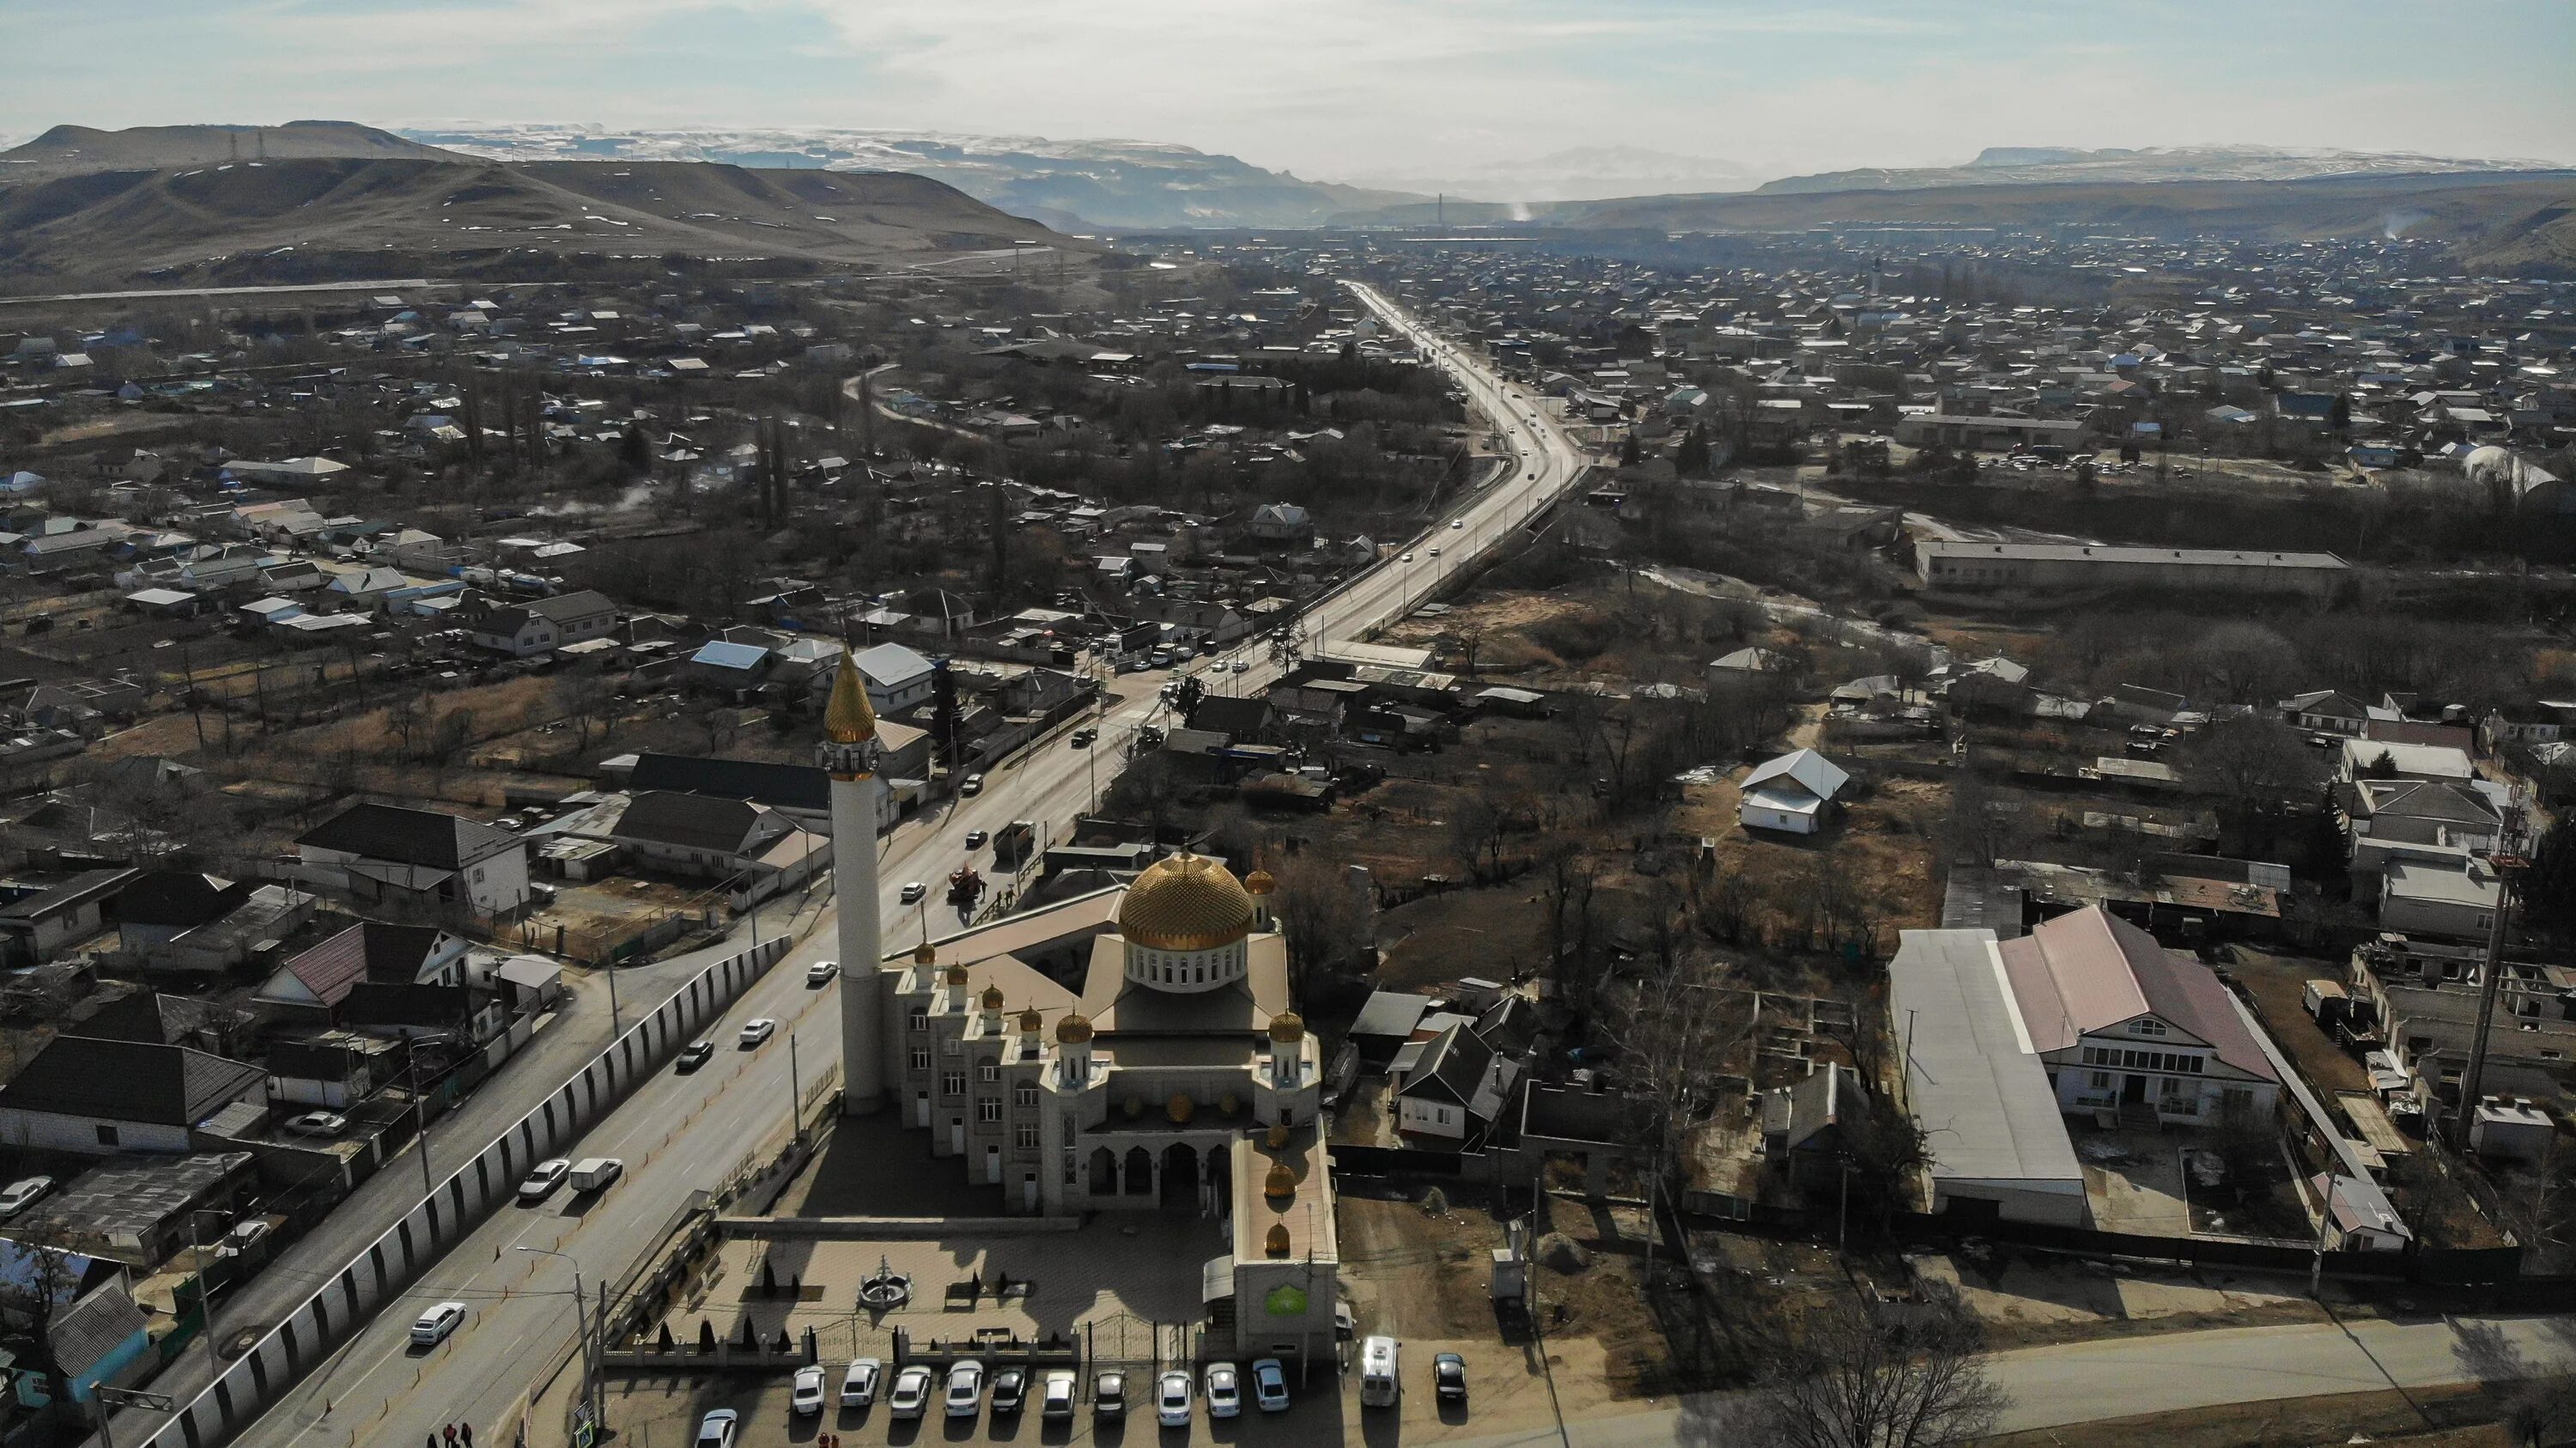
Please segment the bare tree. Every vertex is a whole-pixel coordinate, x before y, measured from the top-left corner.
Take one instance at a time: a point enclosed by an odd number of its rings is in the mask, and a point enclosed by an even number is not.
[[[1694,962],[1678,960],[1636,983],[1614,1033],[1621,1063],[1621,1081],[1637,1101],[1635,1144],[1646,1158],[1650,1205],[1665,1198],[1686,1180],[1683,1163],[1692,1135],[1711,1110],[1734,1050],[1751,1028],[1742,995],[1719,988],[1716,972]]]
[[[2186,775],[2196,787],[2216,798],[2222,824],[2233,829],[2242,847],[2268,848],[2296,803],[2313,796],[2325,777],[2324,765],[2296,731],[2277,721],[2252,714],[2212,723],[2187,757]]]
[[[1805,1319],[1798,1341],[1774,1354],[1748,1406],[1745,1441],[1787,1448],[1937,1448],[1980,1438],[1991,1430],[2009,1398],[1982,1367],[1983,1329],[1954,1296],[1927,1284],[1924,1306],[1889,1310],[1843,1296]]]
[[[1349,878],[1326,856],[1302,853],[1288,856],[1270,869],[1276,881],[1277,921],[1284,936],[1290,966],[1292,1000],[1309,1000],[1308,987],[1318,974],[1368,959],[1373,949],[1367,912],[1362,909]]]

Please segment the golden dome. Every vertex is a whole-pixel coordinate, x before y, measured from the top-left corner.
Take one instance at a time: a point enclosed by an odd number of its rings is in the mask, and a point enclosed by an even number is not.
[[[968,982],[968,967],[962,962],[953,961],[943,970],[944,983],[952,987],[964,987]]]
[[[1264,869],[1256,869],[1244,878],[1243,884],[1249,893],[1256,896],[1272,894],[1276,887],[1276,882],[1271,873]]]
[[[1293,1170],[1283,1162],[1274,1162],[1265,1177],[1264,1192],[1265,1197],[1275,1199],[1293,1198],[1296,1191],[1296,1176]]]
[[[867,696],[860,671],[849,647],[845,644],[838,671],[825,711],[824,726],[826,739],[833,744],[857,744],[875,737],[877,722]]]
[[[1059,1043],[1068,1044],[1088,1043],[1093,1038],[1093,1027],[1087,1018],[1077,1013],[1065,1015],[1056,1025],[1056,1038]]]
[[[998,985],[989,985],[980,998],[982,1009],[989,1012],[999,1012],[1004,1006],[1004,996]]]
[[[1159,860],[1147,868],[1128,889],[1119,907],[1119,931],[1130,943],[1154,949],[1189,951],[1225,946],[1246,937],[1252,925],[1253,903],[1244,886],[1220,862],[1187,852]]]
[[[1267,1130],[1265,1141],[1270,1149],[1277,1150],[1286,1146],[1290,1130],[1284,1122],[1274,1122]]]
[[[1192,1098],[1185,1093],[1175,1093],[1168,1100],[1165,1108],[1167,1117],[1176,1125],[1186,1125],[1194,1114],[1195,1107]]]
[[[1024,1034],[1034,1035],[1042,1030],[1044,1024],[1042,1012],[1033,1007],[1025,1010],[1018,1015],[1018,1030]]]
[[[937,958],[936,949],[925,940],[918,944],[912,954],[912,960],[916,965],[927,966],[935,964]]]
[[[1276,1258],[1288,1256],[1292,1249],[1290,1233],[1284,1224],[1274,1223],[1265,1235],[1265,1256]]]
[[[1301,1017],[1292,1010],[1273,1016],[1269,1022],[1268,1033],[1274,1043],[1288,1044],[1302,1041],[1306,1030]]]

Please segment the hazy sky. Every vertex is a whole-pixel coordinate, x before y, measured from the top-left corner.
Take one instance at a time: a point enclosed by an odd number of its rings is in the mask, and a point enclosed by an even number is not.
[[[1984,145],[2153,145],[2227,141],[2576,160],[2576,0],[1302,0],[31,0],[0,0],[0,132],[22,138],[50,126],[343,118],[390,126],[457,121],[597,122],[613,127],[819,125],[1154,139],[1225,152],[1315,178],[1438,174],[1574,146],[1625,145],[1740,161],[1759,174],[1962,161]]]

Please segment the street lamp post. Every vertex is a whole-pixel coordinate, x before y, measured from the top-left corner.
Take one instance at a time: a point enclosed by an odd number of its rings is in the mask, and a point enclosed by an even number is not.
[[[519,1245],[514,1250],[525,1253],[558,1258],[567,1262],[571,1268],[577,1333],[584,1359],[583,1400],[589,1407],[594,1430],[604,1427],[597,1359],[597,1346],[586,1310],[587,1301],[579,1262],[567,1254],[556,1250]]]

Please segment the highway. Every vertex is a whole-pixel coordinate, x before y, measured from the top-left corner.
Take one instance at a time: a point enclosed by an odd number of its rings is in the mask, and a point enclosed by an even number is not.
[[[805,966],[834,954],[829,904],[805,919],[806,938],[710,1032],[719,1054],[698,1074],[656,1076],[583,1138],[575,1154],[625,1157],[627,1177],[586,1204],[558,1197],[534,1209],[504,1208],[311,1375],[237,1441],[259,1445],[422,1442],[452,1420],[492,1426],[511,1414],[539,1366],[573,1339],[572,1270],[589,1286],[624,1275],[698,1192],[757,1150],[775,1150],[788,1134],[790,1036],[804,1083],[838,1064],[836,981],[809,991]],[[962,837],[1026,818],[1064,829],[1111,783],[1133,731],[1161,713],[1160,686],[1175,673],[1202,671],[1212,691],[1262,687],[1277,673],[1263,638],[1176,670],[1118,676],[1092,720],[1100,732],[1094,749],[1075,749],[1070,726],[989,771],[981,795],[933,806],[880,841],[887,949],[957,928],[939,896],[946,875],[969,858]],[[1514,467],[1314,606],[1298,626],[1310,653],[1364,637],[1420,603],[1570,486],[1585,458],[1535,400],[1438,339],[1373,289],[1354,285],[1359,300],[1450,372],[1503,432]],[[235,1305],[219,1304],[218,1341],[276,1316],[384,1226],[383,1212],[342,1210],[294,1254],[251,1282]],[[464,1302],[473,1316],[444,1345],[415,1354],[407,1337],[416,1310],[446,1299]],[[677,963],[620,974],[628,1018],[657,1004],[684,973]],[[416,1165],[401,1161],[371,1183],[395,1215],[417,1197]],[[208,1380],[207,1354],[197,1351],[151,1386],[184,1398]],[[753,1053],[732,1049],[738,1024],[757,1015],[782,1020],[780,1035]],[[448,1130],[487,1137],[506,1120],[500,1099],[461,1114]],[[137,1442],[163,1415],[136,1410],[118,1415],[118,1441]],[[571,1055],[526,1087],[530,1100],[570,1075]],[[912,880],[928,886],[926,900],[907,907],[898,894]]]

